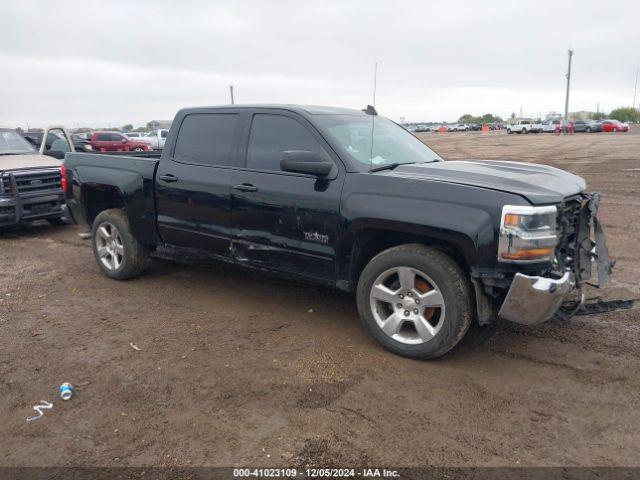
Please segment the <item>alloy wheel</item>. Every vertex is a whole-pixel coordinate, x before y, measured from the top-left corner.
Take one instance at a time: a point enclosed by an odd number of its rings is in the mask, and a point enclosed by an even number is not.
[[[112,271],[117,270],[121,266],[124,259],[124,248],[120,234],[116,227],[112,223],[106,222],[102,222],[96,231],[96,249],[101,262],[105,268]]]
[[[423,272],[414,268],[402,266],[389,269],[379,275],[372,285],[370,292],[370,307],[374,318],[381,330],[396,341],[406,344],[422,344],[431,340],[438,334],[445,320],[445,302],[441,291],[434,281]]]

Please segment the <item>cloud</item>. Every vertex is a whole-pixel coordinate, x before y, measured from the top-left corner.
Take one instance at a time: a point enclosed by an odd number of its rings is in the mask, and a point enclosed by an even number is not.
[[[454,120],[463,113],[495,112],[505,116],[521,108],[529,114],[563,109],[567,47],[575,48],[570,110],[594,109],[598,101],[604,110],[632,103],[635,70],[640,64],[637,48],[637,24],[640,2],[619,0],[612,8],[597,1],[542,3],[499,1],[447,3],[391,1],[265,1],[214,2],[168,1],[130,2],[89,1],[79,2],[12,2],[4,6],[0,22],[0,123],[11,126],[53,123],[102,125],[143,124],[151,118],[169,118],[182,106],[228,103],[228,86],[233,83],[238,102],[327,104],[360,108],[371,102],[373,65],[379,62],[377,101],[378,110],[395,119],[403,115],[409,120]]]

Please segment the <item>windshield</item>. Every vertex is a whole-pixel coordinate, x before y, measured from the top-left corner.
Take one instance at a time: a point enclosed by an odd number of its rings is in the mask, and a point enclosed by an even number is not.
[[[318,115],[315,119],[323,132],[340,151],[341,156],[345,156],[358,171],[367,171],[374,168],[392,164],[419,163],[442,161],[441,157],[406,130],[388,119],[373,115]]]
[[[30,154],[35,153],[35,149],[19,134],[12,130],[0,130],[0,155],[19,154]]]

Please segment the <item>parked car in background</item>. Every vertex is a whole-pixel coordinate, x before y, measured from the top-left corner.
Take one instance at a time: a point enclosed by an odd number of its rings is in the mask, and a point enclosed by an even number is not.
[[[607,119],[602,121],[602,132],[625,132],[629,130],[628,126],[617,120],[613,119]]]
[[[482,125],[480,124],[472,124],[471,126],[471,130],[474,131],[480,131],[482,129]]]
[[[64,139],[66,135],[70,138],[76,151],[83,152],[81,151],[90,152],[91,148],[90,142],[76,137],[75,135],[66,133],[63,127],[48,127],[46,130],[46,138],[43,143],[45,136],[45,131],[31,132],[22,132],[21,135],[38,151],[50,150],[56,140]]]
[[[85,152],[92,152],[93,150],[90,140],[80,137],[76,134],[71,134],[71,137],[75,150],[80,152],[84,151]]]
[[[99,131],[92,134],[91,145],[93,150],[100,151],[151,151],[152,148],[149,142],[130,138],[118,132],[108,131]]]
[[[140,138],[143,136],[143,132],[122,132],[128,137],[134,139]]]
[[[587,133],[598,132],[602,132],[602,123],[597,121],[591,120],[577,120],[573,122],[574,126],[574,132],[582,132]]]
[[[522,134],[534,133],[542,130],[541,124],[534,124],[532,120],[528,119],[523,119],[511,124],[507,125],[507,134],[515,133]]]
[[[541,126],[541,132],[544,133],[553,133],[557,131],[559,129],[561,125],[561,121],[559,120],[546,120],[540,124]]]
[[[151,147],[155,150],[163,150],[164,146],[169,130],[167,129],[159,129],[151,131],[145,134],[141,139],[150,143]]]
[[[50,129],[40,132],[44,140],[37,149],[23,136],[11,129],[0,129],[0,226],[12,225],[30,221],[43,219],[52,224],[62,224],[65,217],[63,183],[66,179],[61,175],[62,160],[65,154],[74,152],[73,144],[67,132],[62,127],[51,127],[51,133],[60,131],[60,135],[48,136]],[[47,144],[49,137],[52,141]]]

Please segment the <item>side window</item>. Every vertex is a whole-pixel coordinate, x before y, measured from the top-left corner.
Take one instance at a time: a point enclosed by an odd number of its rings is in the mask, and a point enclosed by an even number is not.
[[[168,134],[168,131],[164,130],[162,131],[161,132],[161,138],[167,138]]]
[[[322,147],[306,128],[297,121],[285,116],[269,114],[256,114],[253,118],[247,154],[246,167],[256,169],[274,171],[280,171],[280,160],[284,151],[293,150],[301,150],[312,151],[324,154]]]
[[[97,140],[100,141],[110,141],[111,139],[111,138],[110,134],[106,133],[100,133],[98,134],[97,135]]]
[[[178,133],[174,154],[176,160],[185,162],[221,166],[233,166],[235,162],[232,153],[235,132],[238,121],[238,115],[233,113],[204,113],[202,114],[190,114],[185,117]]]
[[[122,141],[122,137],[118,134],[113,133],[111,134],[110,135],[110,140],[114,142],[117,142]]]

